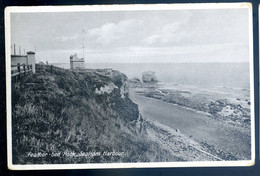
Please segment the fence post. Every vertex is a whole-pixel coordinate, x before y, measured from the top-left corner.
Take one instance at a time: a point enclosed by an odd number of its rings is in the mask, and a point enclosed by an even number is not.
[[[18,75],[19,80],[20,78],[20,63],[17,64],[17,69],[19,74]]]
[[[25,64],[23,64],[24,76],[26,73],[26,69]]]

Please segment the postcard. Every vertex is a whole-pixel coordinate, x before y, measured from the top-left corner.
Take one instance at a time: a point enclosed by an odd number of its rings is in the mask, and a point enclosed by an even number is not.
[[[180,4],[61,6],[7,7],[5,11],[7,109],[8,157],[8,168],[14,170],[63,169],[179,167],[253,166],[255,161],[255,129],[253,55],[252,10],[250,3],[209,3],[207,4]]]

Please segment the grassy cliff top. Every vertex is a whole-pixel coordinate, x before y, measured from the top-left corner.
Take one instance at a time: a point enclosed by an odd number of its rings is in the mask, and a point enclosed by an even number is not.
[[[112,71],[108,77],[94,71],[90,72],[54,71],[53,73],[43,71],[25,76],[16,82],[12,82],[12,126],[13,164],[27,164],[54,163],[58,164],[65,163],[133,162],[142,161],[152,161],[152,158],[156,158],[156,153],[163,160],[170,159],[166,151],[158,150],[158,145],[149,141],[146,137],[146,131],[142,127],[142,119],[139,114],[138,106],[131,101],[128,96],[128,81],[125,75],[117,71]],[[51,156],[52,153],[66,153],[95,152],[111,152],[115,151],[125,153],[121,156],[110,156],[70,157],[61,155],[57,156]],[[31,157],[38,153],[48,154],[43,157]]]

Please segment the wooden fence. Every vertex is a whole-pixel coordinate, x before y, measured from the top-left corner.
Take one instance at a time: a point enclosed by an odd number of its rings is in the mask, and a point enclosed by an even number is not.
[[[24,75],[28,73],[32,72],[32,65],[20,64],[19,63],[16,65],[11,65],[11,77],[21,77],[19,76]]]
[[[40,71],[44,71],[52,73],[55,71],[59,71],[63,72],[67,70],[66,69],[58,67],[51,65],[40,64],[36,64],[36,72]]]
[[[32,69],[32,65],[20,64],[19,63],[16,65],[11,65],[11,73],[12,81],[16,81],[18,80],[23,76],[29,73],[33,73]],[[65,72],[70,70],[58,67],[51,65],[39,64],[35,64],[35,66],[36,72],[40,72],[43,71],[52,73],[56,71],[61,72]]]

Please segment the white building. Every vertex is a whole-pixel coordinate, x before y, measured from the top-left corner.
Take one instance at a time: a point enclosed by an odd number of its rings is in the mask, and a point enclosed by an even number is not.
[[[75,55],[71,55],[70,58],[70,68],[71,70],[78,69],[83,69],[84,67],[85,59],[83,58],[79,58],[78,59],[77,54],[73,54]]]
[[[35,73],[35,52],[31,51],[29,51],[28,50],[27,55],[11,55],[11,64],[14,65],[20,64],[21,65],[23,64],[28,65],[32,65],[32,72]]]

